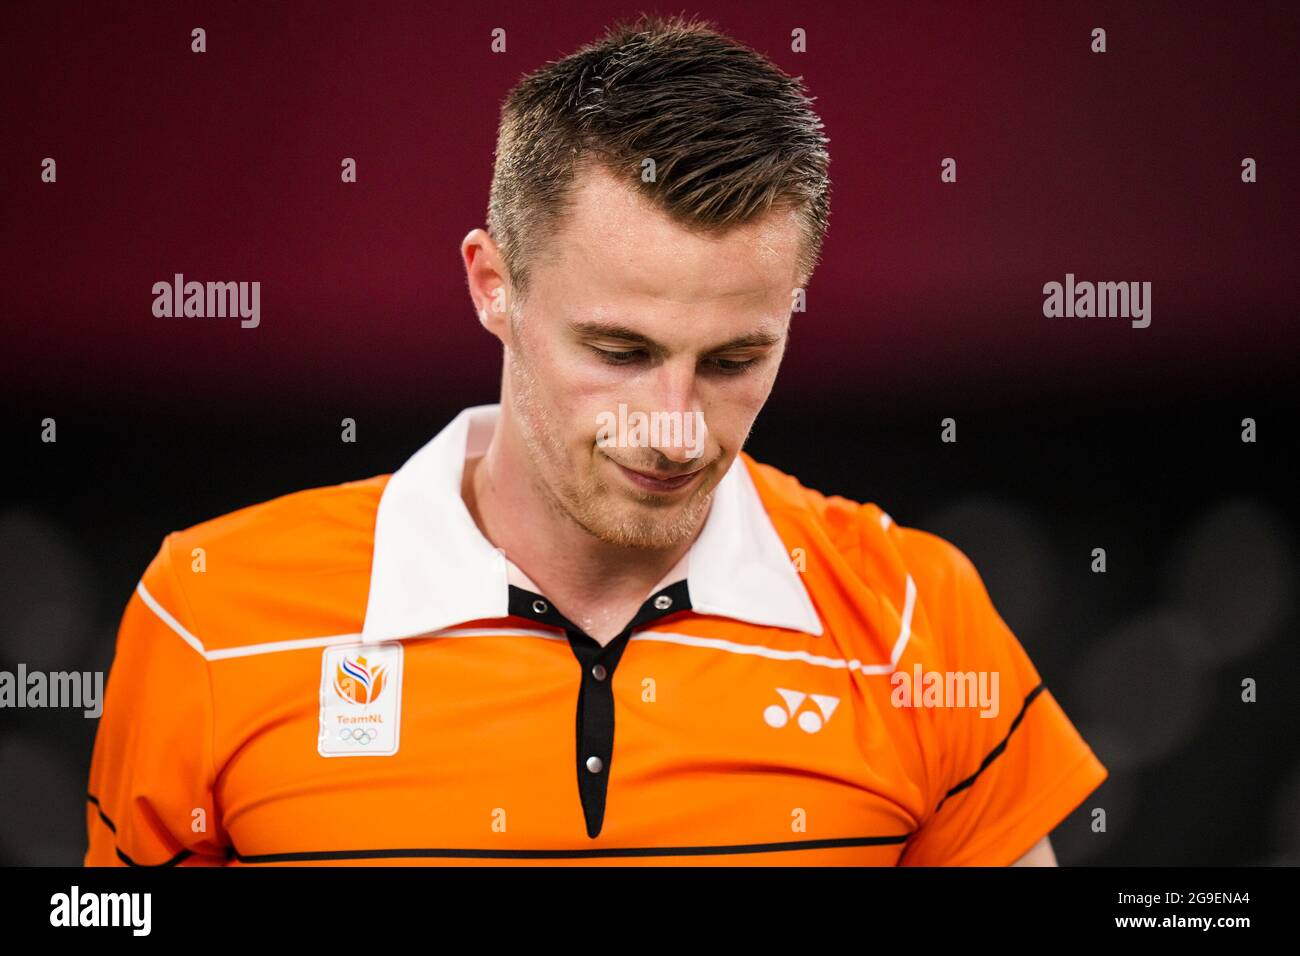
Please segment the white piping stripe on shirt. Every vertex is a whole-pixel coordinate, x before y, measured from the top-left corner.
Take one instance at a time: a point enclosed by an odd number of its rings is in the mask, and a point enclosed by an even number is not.
[[[273,642],[205,652],[205,656],[210,660],[248,656],[320,646],[330,646],[362,642],[362,634],[356,633],[336,636]],[[565,640],[563,636],[556,633],[530,629],[490,628],[454,628],[428,634],[414,635],[404,640],[485,636],[517,636],[538,637],[556,640]]]
[[[877,665],[865,666],[857,659],[848,660],[811,654],[801,650],[784,650],[757,645],[748,645],[717,638],[710,638],[660,631],[635,632],[630,641],[650,641],[713,649],[731,653],[756,656],[774,660],[796,660],[815,665],[837,669],[861,670],[865,673],[887,673],[890,665]]]
[[[136,589],[142,599],[157,617],[208,661],[259,655],[270,653],[361,642],[361,634],[357,633],[269,642],[230,648],[207,650],[197,638],[175,619],[152,595],[140,580]],[[518,636],[538,637],[554,640],[566,640],[564,636],[556,632],[536,629],[488,628],[450,628],[443,631],[424,635],[412,635],[419,638],[432,637]]]
[[[145,603],[155,614],[187,643],[205,658],[207,654],[201,642],[178,622],[168,611],[159,604],[145,587],[142,580],[137,585],[137,592]]]
[[[782,660],[798,660],[822,666],[860,670],[865,673],[888,674],[893,672],[911,636],[911,625],[917,590],[910,574],[906,578],[904,607],[899,632],[888,664],[863,665],[858,659],[848,660],[810,654],[803,651],[789,651],[717,639],[659,631],[636,631],[629,640],[647,640],[716,649],[732,653],[749,654]],[[562,633],[531,630],[451,628],[428,636],[485,636],[504,635],[539,636],[555,640],[566,640]]]
[[[630,640],[652,641],[719,650],[730,653],[753,655],[775,660],[796,660],[815,665],[839,669],[860,670],[865,674],[891,674],[905,648],[911,633],[911,620],[917,591],[909,574],[906,580],[906,595],[899,636],[894,646],[889,664],[864,665],[857,659],[848,660],[811,654],[805,651],[785,650],[718,639],[658,631],[633,632]],[[208,661],[227,659],[278,652],[361,642],[360,633],[271,642],[209,651],[152,596],[141,580],[136,589],[142,599],[158,618]],[[455,638],[486,636],[509,636],[532,637],[561,641],[568,640],[563,633],[533,629],[502,628],[450,628],[412,638]]]
[[[360,643],[361,639],[360,633],[280,641],[207,651],[203,654],[208,661],[259,655],[283,651],[356,643]]]
[[[901,620],[900,633],[891,654],[890,665],[890,670],[893,670],[901,656],[911,635],[911,624],[916,596],[916,588],[912,577],[909,573],[906,578],[904,608]]]
[[[857,659],[848,660],[811,654],[800,650],[783,650],[757,645],[749,645],[716,638],[710,638],[660,631],[645,631],[633,633],[631,640],[663,642],[695,647],[703,647],[732,653],[758,656],[775,660],[793,660],[834,669],[860,670],[863,674],[889,674],[894,671],[911,634],[911,620],[916,594],[914,582],[909,574],[906,583],[906,595],[899,636],[895,643],[889,663],[865,665]]]

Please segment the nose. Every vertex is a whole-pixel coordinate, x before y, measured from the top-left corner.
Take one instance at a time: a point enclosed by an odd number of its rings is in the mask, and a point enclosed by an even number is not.
[[[700,463],[706,445],[707,431],[704,415],[696,388],[696,368],[692,361],[678,362],[664,362],[657,370],[648,410],[652,421],[658,416],[659,427],[650,431],[650,445],[667,460],[678,465]]]

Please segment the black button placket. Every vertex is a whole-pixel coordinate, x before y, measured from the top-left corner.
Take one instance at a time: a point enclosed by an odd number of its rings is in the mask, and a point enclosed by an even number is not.
[[[557,611],[544,596],[513,585],[509,586],[509,610],[511,614],[563,628],[581,669],[576,715],[576,749],[578,790],[589,837],[595,838],[602,830],[613,751],[615,715],[612,685],[614,674],[633,631],[652,620],[690,609],[687,581],[681,580],[652,594],[618,635],[604,647]]]

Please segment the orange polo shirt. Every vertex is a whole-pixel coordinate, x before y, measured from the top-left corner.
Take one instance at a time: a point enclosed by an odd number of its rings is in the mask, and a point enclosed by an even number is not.
[[[603,648],[564,617],[478,530],[459,495],[464,461],[485,451],[500,406],[468,408],[393,474],[291,494],[167,535],[125,608],[93,753],[88,795],[88,865],[520,865],[1007,865],[1022,856],[1103,781],[1108,773],[1076,731],[997,612],[970,560],[939,536],[897,525],[877,506],[821,494],[742,453],[719,484],[703,528],[680,566],[653,590],[621,634]]]

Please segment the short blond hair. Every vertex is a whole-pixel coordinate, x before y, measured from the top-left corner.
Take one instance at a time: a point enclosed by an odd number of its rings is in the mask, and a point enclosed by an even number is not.
[[[601,164],[686,228],[716,235],[774,210],[796,209],[804,230],[796,272],[806,282],[818,263],[829,215],[828,141],[799,78],[790,78],[760,54],[716,32],[708,22],[643,14],[632,22],[618,23],[595,42],[522,78],[502,106],[488,212],[488,230],[502,252],[516,299],[527,297],[530,261],[562,224],[576,172],[589,162]],[[655,182],[644,182],[641,173],[644,159],[655,160]]]

